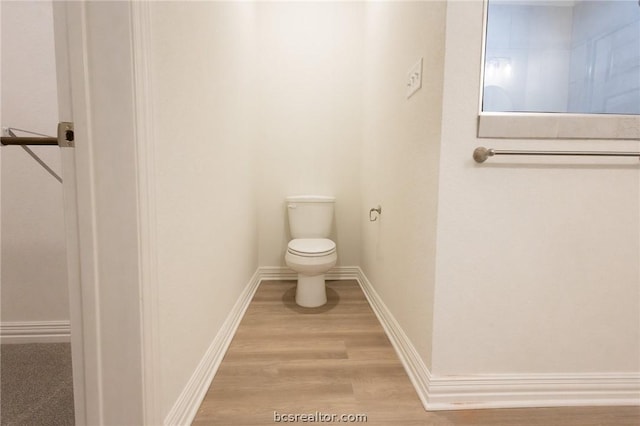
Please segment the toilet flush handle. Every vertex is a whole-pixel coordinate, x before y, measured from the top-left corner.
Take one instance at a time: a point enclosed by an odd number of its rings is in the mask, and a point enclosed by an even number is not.
[[[376,221],[381,213],[381,206],[379,205],[375,208],[371,208],[369,212],[369,220],[372,221]],[[374,215],[373,214],[374,212],[378,213]]]

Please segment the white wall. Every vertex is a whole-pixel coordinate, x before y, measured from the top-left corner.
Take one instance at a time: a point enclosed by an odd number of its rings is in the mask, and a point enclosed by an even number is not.
[[[250,3],[157,3],[152,6],[153,41],[152,45],[156,146],[160,327],[162,362],[162,404],[165,415],[175,401],[257,266],[281,266],[289,237],[284,197],[294,194],[327,194],[336,196],[336,212],[333,236],[338,244],[340,265],[359,265],[360,178],[363,6],[359,4],[315,3]]]
[[[3,322],[69,320],[62,190],[61,184],[19,146],[2,147],[1,204],[2,247],[1,252],[2,271],[1,284],[1,318]],[[55,136],[58,114],[52,9],[51,2],[2,2],[1,48],[2,104],[1,124],[5,127],[15,127]],[[29,147],[60,176],[60,153],[57,147]]]
[[[451,2],[448,6],[438,217],[438,229],[432,373],[436,375],[515,373],[636,372],[640,369],[640,314],[638,301],[640,296],[640,182],[637,160],[547,158],[493,159],[488,163],[478,166],[471,158],[472,151],[477,145],[493,146],[505,149],[638,150],[638,143],[631,141],[477,140],[476,135],[481,60],[482,2]]]
[[[362,269],[415,346],[426,365],[430,366],[433,295],[435,272],[435,244],[442,85],[443,77],[445,2],[372,2],[367,5],[366,22],[363,112],[363,134],[361,182],[363,201],[360,216],[362,229],[361,254]],[[409,70],[420,57],[424,58],[422,88],[409,99],[406,98],[406,77]],[[368,222],[368,210],[378,204],[382,205],[382,213],[377,222]]]
[[[261,266],[284,266],[284,255],[290,237],[284,200],[286,196],[306,194],[332,195],[336,197],[334,231],[331,237],[337,243],[338,265],[359,265],[360,221],[363,217],[360,207],[361,97],[363,69],[362,58],[363,34],[362,19],[363,5],[358,3],[328,2],[268,2],[258,4],[257,9],[259,35],[255,59],[250,65],[258,84],[252,98],[258,107],[251,125],[256,127],[257,177],[259,236],[259,262]]]
[[[161,410],[164,418],[175,402],[257,267],[257,230],[254,175],[255,163],[254,91],[252,81],[257,77],[254,50],[254,5],[245,3],[213,3],[158,2],[151,5],[152,44],[151,51],[156,133],[155,149],[159,312],[159,347],[162,379]]]

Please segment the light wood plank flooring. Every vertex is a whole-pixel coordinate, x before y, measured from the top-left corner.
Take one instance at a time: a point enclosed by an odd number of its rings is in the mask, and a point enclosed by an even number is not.
[[[370,307],[356,281],[328,281],[328,304],[319,308],[303,308],[295,305],[295,281],[266,281],[260,285],[243,319],[192,425],[274,425],[274,412],[285,414],[322,412],[328,414],[366,414],[366,425],[492,425],[537,425],[541,426],[562,425],[640,425],[640,407],[610,407],[552,408],[426,412],[382,328]]]

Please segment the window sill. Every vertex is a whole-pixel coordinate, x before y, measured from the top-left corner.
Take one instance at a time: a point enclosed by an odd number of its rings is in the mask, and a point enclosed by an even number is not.
[[[537,113],[492,113],[482,112],[478,118],[478,138],[540,139],[607,139],[640,140],[640,115],[585,114]]]

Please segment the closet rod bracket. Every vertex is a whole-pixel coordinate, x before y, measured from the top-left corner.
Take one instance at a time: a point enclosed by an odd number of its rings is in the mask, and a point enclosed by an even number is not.
[[[68,147],[72,148],[75,147],[74,138],[74,126],[73,122],[58,122],[57,136],[58,142],[59,147]]]

